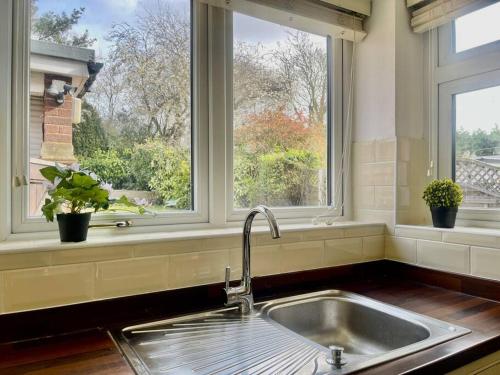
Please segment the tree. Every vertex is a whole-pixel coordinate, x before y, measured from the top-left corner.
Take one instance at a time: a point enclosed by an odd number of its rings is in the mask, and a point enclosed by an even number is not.
[[[239,42],[234,46],[233,73],[233,110],[235,118],[234,121],[238,126],[247,116],[258,113],[264,110],[274,110],[279,108],[283,108],[286,104],[287,96],[285,91],[286,87],[278,75],[276,69],[269,64],[268,59],[268,55],[261,44],[254,44]]]
[[[132,128],[149,138],[157,138],[172,145],[189,139],[191,112],[190,45],[190,21],[187,15],[175,11],[165,3],[155,3],[155,9],[143,8],[142,12],[136,15],[136,20],[134,24],[125,23],[114,25],[109,33],[108,38],[112,45],[105,67],[102,81],[98,84],[98,88],[109,87],[101,91],[104,97],[108,119],[118,128],[122,134],[127,135],[129,131],[122,130]],[[119,114],[123,115],[118,122]]]
[[[237,207],[244,208],[250,207],[260,204],[266,204],[272,206],[285,206],[316,205],[321,187],[319,181],[318,170],[320,166],[320,159],[316,153],[305,150],[290,149],[286,151],[276,151],[258,155],[245,153],[239,153],[235,155],[234,188],[235,203]]]
[[[88,30],[86,30],[82,33],[78,34],[72,31],[73,27],[78,23],[85,11],[84,6],[74,10],[69,14],[63,12],[60,14],[50,11],[43,14],[39,17],[36,16],[37,11],[36,0],[31,1],[32,13],[32,36],[38,40],[48,41],[53,43],[81,47],[88,47],[92,46],[96,39],[90,37]]]
[[[109,144],[108,137],[103,127],[100,115],[92,105],[83,100],[82,103],[82,119],[81,123],[74,126],[73,129],[73,141],[74,151],[77,156],[82,156],[87,157],[92,155],[99,150],[104,151],[108,149]]]
[[[500,149],[500,129],[497,123],[491,131],[487,132],[481,129],[477,129],[471,132],[460,128],[456,131],[456,153],[457,157],[469,157],[480,156],[497,155]]]
[[[302,148],[306,147],[310,131],[303,117],[293,118],[285,113],[283,108],[274,111],[270,110],[266,110],[257,114],[251,114],[245,119],[243,124],[235,129],[235,143],[236,147],[243,149],[247,152],[252,153],[261,154],[275,151],[276,150],[285,151],[292,148]]]
[[[270,110],[248,116],[242,125],[235,129],[234,191],[236,207],[248,207],[258,204],[267,204],[273,206],[279,206],[317,204],[317,199],[321,196],[324,183],[319,170],[324,168],[326,155],[324,137],[319,137],[318,131],[321,127],[309,125],[303,115],[292,117],[286,114],[283,109],[274,111]]]
[[[326,123],[327,95],[327,60],[326,49],[315,44],[308,33],[297,31],[289,34],[287,42],[274,50],[273,55],[278,61],[278,66],[279,76],[286,87],[286,91],[289,96],[289,102],[293,110],[297,115],[306,114],[311,123],[322,124]]]

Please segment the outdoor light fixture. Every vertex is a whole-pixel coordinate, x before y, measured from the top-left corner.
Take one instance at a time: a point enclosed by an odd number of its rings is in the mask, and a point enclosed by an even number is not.
[[[73,96],[76,91],[76,87],[70,85],[63,81],[57,80],[53,80],[50,86],[47,90],[47,94],[51,96],[55,97],[56,102],[60,105],[64,103],[64,95],[68,95],[69,94]]]

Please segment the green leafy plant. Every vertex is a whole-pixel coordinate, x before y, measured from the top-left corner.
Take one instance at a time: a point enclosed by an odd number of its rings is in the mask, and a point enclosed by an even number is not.
[[[50,198],[45,198],[45,203],[42,208],[42,212],[48,221],[54,221],[54,214],[61,213],[69,213],[76,214],[86,212],[96,212],[99,210],[122,210],[134,212],[142,214],[146,211],[143,207],[132,202],[123,196],[118,199],[111,199],[110,196],[111,185],[107,184],[103,181],[95,174],[86,170],[80,170],[78,166],[64,167],[56,164],[56,166],[51,166],[40,169],[40,173],[49,181],[48,188],[48,194]]]
[[[292,205],[296,206],[308,204],[310,197],[317,197],[318,177],[318,170],[321,164],[317,153],[306,150],[291,149],[284,151],[277,149],[275,151],[259,155],[242,152],[238,152],[235,157],[234,188],[235,199],[237,207],[249,207],[260,203],[274,206]]]
[[[444,178],[442,179],[437,179],[428,184],[423,193],[423,198],[429,207],[444,207],[448,208],[457,207],[461,204],[463,197],[463,193],[461,187],[450,179],[448,178]]]

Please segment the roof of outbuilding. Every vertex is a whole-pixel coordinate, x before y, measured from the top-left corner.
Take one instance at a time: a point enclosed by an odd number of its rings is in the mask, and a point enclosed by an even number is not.
[[[102,63],[95,62],[95,51],[92,49],[80,47],[70,46],[44,41],[36,40],[31,40],[31,53],[37,55],[47,56],[80,62],[87,65],[88,74],[89,74],[87,81],[86,81],[82,90],[77,96],[81,98],[89,91],[103,65]]]
[[[93,49],[63,45],[45,41],[31,40],[31,53],[36,54],[57,57],[78,61],[84,62],[95,61],[95,52]]]

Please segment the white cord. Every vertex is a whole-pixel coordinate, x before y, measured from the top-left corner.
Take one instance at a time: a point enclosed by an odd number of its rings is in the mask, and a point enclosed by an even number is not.
[[[343,218],[342,213],[344,206],[343,198],[341,193],[343,184],[343,177],[348,181],[350,170],[350,166],[352,127],[351,121],[353,106],[353,101],[355,66],[356,38],[356,33],[354,30],[354,38],[351,58],[350,75],[349,89],[345,131],[341,156],[340,167],[335,182],[335,201],[332,207],[328,207],[326,214],[319,215],[313,219],[313,224],[318,224],[323,221],[327,224],[330,225]],[[336,213],[330,213],[335,209],[339,210],[340,214]],[[319,220],[323,218],[326,220]]]

